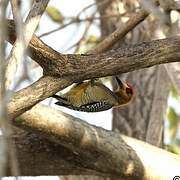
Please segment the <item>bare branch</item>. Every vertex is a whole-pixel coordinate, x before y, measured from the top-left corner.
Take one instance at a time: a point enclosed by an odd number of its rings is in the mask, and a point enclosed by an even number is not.
[[[120,49],[116,51],[110,51],[105,54],[93,55],[63,55],[53,50],[42,42],[38,38],[34,36],[30,44],[30,56],[42,66],[45,74],[52,75],[58,77],[53,77],[45,76],[27,88],[20,91],[15,94],[8,106],[8,110],[12,117],[16,117],[17,116],[31,107],[35,104],[74,82],[83,81],[81,80],[97,77],[101,77],[135,70],[155,65],[156,64],[179,61],[180,55],[179,51],[180,47],[180,43],[178,37],[144,43],[137,45]],[[33,115],[28,113],[34,110],[36,107],[26,113],[29,115],[23,119],[17,119],[16,124],[24,128],[31,128],[32,131],[37,132],[41,135],[50,137],[50,140],[54,141],[66,147],[76,154],[79,159],[78,160],[82,158],[83,161],[79,163],[82,167],[84,160],[88,163],[86,167],[101,174],[127,177],[136,178],[138,173],[140,177],[148,178],[152,174],[147,167],[143,168],[143,164],[150,163],[150,167],[155,167],[154,171],[162,172],[165,169],[159,169],[160,165],[156,166],[157,161],[156,156],[160,162],[160,160],[165,158],[168,163],[165,168],[170,168],[172,163],[173,170],[165,173],[164,177],[172,179],[176,168],[179,170],[179,160],[174,156],[173,157],[168,153],[161,150],[157,157],[156,151],[157,150],[148,145],[144,145],[140,142],[135,143],[130,140],[115,133],[108,132],[103,130],[75,120],[69,116],[64,119],[60,116],[54,117],[52,114],[46,117],[44,112],[36,119]],[[145,153],[149,152],[154,151],[152,162],[146,158],[150,156]],[[146,147],[150,148],[150,151],[144,151]],[[122,166],[124,160],[127,163]],[[30,119],[32,115],[35,119]],[[58,122],[60,118],[63,122]],[[135,162],[132,162],[132,158],[134,158]],[[38,113],[37,109],[34,115]],[[137,143],[139,143],[139,147],[137,148]],[[54,115],[56,115],[55,111],[53,110]],[[120,173],[122,170],[125,174]],[[125,144],[129,142],[129,146]],[[115,166],[111,166],[113,162]],[[163,175],[158,173],[155,175]],[[93,160],[90,162],[87,160]],[[119,158],[119,153],[121,154]],[[95,145],[96,147],[94,152]]]
[[[41,78],[40,79],[28,87],[21,90],[14,94],[14,95],[11,99],[10,103],[8,105],[8,111],[11,118],[17,117],[17,116],[26,111],[36,104],[48,97],[54,94],[60,90],[72,84],[72,81],[67,78],[67,79],[46,76]]]
[[[43,88],[38,85],[40,81],[36,83],[31,87],[22,90],[15,95],[10,104],[17,108],[10,112],[11,115],[18,115],[34,105],[40,101],[46,98],[56,92],[61,90],[71,84],[66,80],[71,78],[71,83],[76,82],[80,82],[86,79],[115,75],[148,67],[159,64],[164,63],[179,61],[180,57],[180,42],[179,37],[172,38],[168,38],[163,40],[158,40],[149,42],[145,42],[140,44],[127,47],[119,49],[115,51],[108,51],[107,53],[96,55],[95,54],[81,55],[71,54],[67,55],[63,55],[55,51],[40,40],[34,35],[29,45],[30,55],[33,59],[43,67],[44,73],[53,76],[57,76],[48,81],[43,81],[43,77],[40,82],[43,84]],[[13,32],[14,27],[12,22],[8,24],[10,36],[10,43],[15,39]],[[61,77],[64,76],[62,82],[57,77]],[[33,93],[33,100],[29,101],[32,93]],[[26,93],[25,100],[22,94]],[[46,88],[47,85],[49,88],[47,93]],[[50,78],[49,76],[44,78],[46,79]],[[56,85],[55,81],[59,84]]]
[[[38,36],[39,38],[45,36],[49,35],[62,29],[67,27],[67,26],[71,25],[75,23],[78,23],[86,21],[92,21],[96,19],[99,19],[100,17],[90,17],[83,19],[80,18],[80,15],[90,8],[96,5],[97,6],[101,6],[103,5],[108,1],[110,0],[103,0],[102,2],[98,3],[93,3],[82,9],[75,17],[71,18],[71,21],[66,23],[67,24],[62,25],[62,26],[55,29],[42,34]],[[115,15],[102,17],[100,18],[109,18],[122,16],[119,14],[117,15]]]
[[[179,37],[168,38],[161,40],[153,40],[155,41],[141,43],[134,45],[121,48],[97,55],[92,54],[84,55],[70,54],[64,55],[59,53],[48,46],[40,40],[34,35],[29,45],[30,51],[29,56],[37,62],[43,69],[45,74],[57,76],[76,76],[77,81],[99,77],[107,76],[111,75],[115,75],[140,69],[153,66],[159,64],[174,62],[179,62],[179,58],[180,54],[179,52],[180,46]],[[10,22],[9,31],[11,33],[10,40],[13,44],[14,37],[13,32],[13,26]]]
[[[45,44],[34,35],[30,45],[30,52],[31,52],[30,56],[43,67],[45,73],[51,75],[60,76],[64,75],[76,77],[77,79],[73,80],[75,82],[81,81],[85,79],[100,77],[117,74],[130,71],[136,70],[140,68],[148,67],[156,64],[176,61],[179,61],[178,56],[179,56],[178,49],[178,38],[155,41],[151,43],[146,43],[142,45],[146,47],[141,49],[141,45],[133,50],[133,47],[129,48],[125,48],[117,54],[112,50],[109,55],[107,54],[95,56],[89,55],[83,56],[85,55],[63,55],[53,50]],[[9,27],[10,41],[13,42],[15,38],[14,30],[14,26],[12,22],[13,21],[9,21],[8,26]],[[10,113],[15,114],[22,113],[22,109],[26,110],[25,109],[30,107],[27,102],[26,106],[25,104],[21,105],[20,111],[12,112]],[[113,66],[109,73],[107,69],[107,64],[112,65],[111,62],[119,62],[119,66],[117,66],[118,63]],[[146,17],[146,12],[140,12],[140,18],[135,22],[138,23],[142,17],[142,19]],[[150,49],[148,54],[145,55],[142,59],[145,48],[148,52],[149,45],[155,48]],[[175,44],[172,49],[172,53],[169,52],[170,48],[167,46]],[[91,75],[84,76],[82,71],[84,68],[85,73],[91,73]],[[34,98],[34,102],[29,104],[33,105],[40,101],[35,99]],[[103,58],[107,57],[106,62],[103,67],[102,61],[105,62]],[[42,100],[48,96],[48,93],[43,97],[42,93],[41,100]],[[157,56],[151,56],[154,51],[154,55],[158,52]],[[49,92],[49,95],[53,95],[51,93],[55,91],[53,90]],[[117,56],[111,59],[111,56],[115,56],[115,53]],[[65,88],[69,83],[63,85]],[[76,76],[78,73],[82,77]],[[134,61],[135,58],[139,63]],[[75,62],[79,62],[79,64],[75,64]],[[97,68],[93,67],[97,64]],[[86,67],[90,65],[90,69]],[[138,57],[136,55],[138,51]],[[161,58],[155,58],[159,56]],[[125,61],[125,64],[121,63]],[[127,67],[123,67],[124,64]],[[94,70],[97,72],[95,74]],[[58,91],[56,88],[56,93]],[[132,55],[134,52],[134,56]],[[83,63],[87,62],[87,64]],[[73,67],[72,69],[69,67]],[[150,60],[147,62],[145,61]]]
[[[149,14],[144,10],[140,10],[140,11],[130,17],[131,18],[127,21],[126,26],[122,27],[121,26],[119,27],[110,35],[104,40],[96,46],[93,50],[89,51],[89,54],[94,53],[101,53],[111,48],[114,44],[120,40],[130,31],[137,25],[145,19]]]
[[[81,158],[69,150],[69,149],[57,144],[50,142],[46,139],[41,137],[37,134],[27,132],[23,132],[18,128],[15,135],[13,136],[14,144],[16,145],[18,160],[21,171],[20,175],[23,176],[31,176],[48,175],[46,176],[55,175],[60,175],[58,174],[64,175],[73,174],[77,175],[84,174],[100,174],[93,170],[89,170],[85,167],[81,167],[78,163],[78,158],[81,159]],[[7,174],[9,176],[13,174]]]
[[[172,179],[174,175],[179,173],[180,165],[180,158],[173,154],[157,148],[137,140],[120,135],[120,134],[109,131],[90,125],[87,123],[64,113],[59,112],[46,106],[38,105],[25,113],[15,120],[13,120],[13,124],[20,127],[31,131],[38,134],[40,136],[47,138],[51,141],[63,146],[73,153],[73,164],[76,164],[78,167],[87,169],[91,171],[105,176],[120,177],[132,179],[150,180],[163,179]],[[166,163],[160,165],[162,158]],[[72,153],[68,158],[71,162]],[[44,174],[48,172],[40,172]]]
[[[22,60],[24,53],[25,50],[28,46],[29,42],[31,39],[37,26],[38,26],[40,18],[44,11],[49,1],[50,0],[40,0],[38,1],[34,1],[33,5],[26,19],[24,29],[24,45],[22,42],[22,38],[18,37],[18,38],[15,43],[8,58],[8,66],[6,72],[6,87],[9,89],[13,80],[15,72],[16,73],[18,65],[19,65]]]
[[[128,17],[130,15],[126,13],[123,13],[121,14],[113,14],[109,16],[93,17],[92,16],[84,18],[83,20],[83,18],[79,18],[79,16],[69,18],[67,19],[71,19],[71,21],[66,23],[59,27],[55,29],[49,31],[45,33],[43,33],[37,36],[39,37],[39,38],[50,35],[51,34],[58,31],[63,29],[75,23],[79,23],[89,21],[99,20],[101,18],[106,19],[115,18],[115,17],[117,18],[125,15],[126,14],[127,14]]]

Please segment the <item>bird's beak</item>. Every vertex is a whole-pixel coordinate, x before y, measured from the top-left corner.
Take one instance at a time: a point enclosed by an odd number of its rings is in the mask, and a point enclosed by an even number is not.
[[[120,88],[123,88],[124,86],[121,80],[116,76],[115,77],[117,82]]]

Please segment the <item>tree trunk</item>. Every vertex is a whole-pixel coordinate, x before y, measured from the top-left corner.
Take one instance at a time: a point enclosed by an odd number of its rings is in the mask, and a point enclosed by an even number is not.
[[[158,75],[157,77],[159,71],[165,71],[159,69],[165,69],[162,67],[154,67],[150,68],[141,70],[121,75],[120,77],[131,83],[135,90],[135,98],[133,102],[129,106],[119,109],[113,109],[113,120],[112,125],[114,131],[118,131],[127,135],[135,137],[142,140],[145,140],[148,127],[149,121],[152,115],[153,107],[157,105],[153,104],[155,96],[155,85],[158,84]],[[133,44],[139,42],[150,40],[156,35],[154,30],[157,22],[148,18],[136,27],[130,32],[126,38],[120,40],[120,42],[113,47],[116,48],[124,45],[125,44]],[[100,15],[110,16],[112,14],[123,13],[119,7],[123,5],[125,12],[130,12],[135,11],[135,5],[136,1],[127,0],[125,1],[110,1],[104,6],[99,8]],[[121,25],[122,27],[127,24],[123,22],[123,18],[119,19],[114,18],[108,21],[104,19],[101,20],[101,29],[102,37],[106,36],[116,29],[116,27]],[[167,88],[163,92],[164,94],[162,98],[165,103],[167,99],[168,89],[165,84],[163,87],[158,87],[160,92],[163,88]],[[162,123],[162,116],[161,116],[159,120],[160,124]],[[117,85],[113,82],[114,89]],[[164,73],[164,79],[166,79],[166,73]],[[158,113],[162,115],[162,114],[160,109]],[[160,137],[162,135],[162,131],[161,133]]]

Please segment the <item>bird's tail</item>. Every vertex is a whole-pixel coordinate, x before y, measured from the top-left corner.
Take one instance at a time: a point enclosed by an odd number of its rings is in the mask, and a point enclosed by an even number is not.
[[[67,107],[67,108],[75,110],[80,111],[78,107],[76,107],[69,103],[68,99],[64,97],[57,95],[52,95],[54,96],[50,96],[58,100],[55,104],[60,106]]]
[[[55,104],[62,106],[66,106],[69,105],[67,98],[60,96],[55,94],[55,95],[50,96],[58,100]]]

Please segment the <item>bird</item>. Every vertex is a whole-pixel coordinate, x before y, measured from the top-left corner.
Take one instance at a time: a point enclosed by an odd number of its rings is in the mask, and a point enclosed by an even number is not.
[[[113,92],[101,82],[95,81],[96,80],[92,80],[85,82],[81,82],[73,86],[67,93],[60,95],[53,95],[52,97],[58,100],[55,104],[61,106],[63,106],[70,109],[78,111],[91,112],[99,112],[107,110],[113,108],[120,107],[126,105],[130,103],[134,96],[134,92],[132,86],[127,83],[122,82],[116,75],[116,79],[118,86],[117,90]]]

